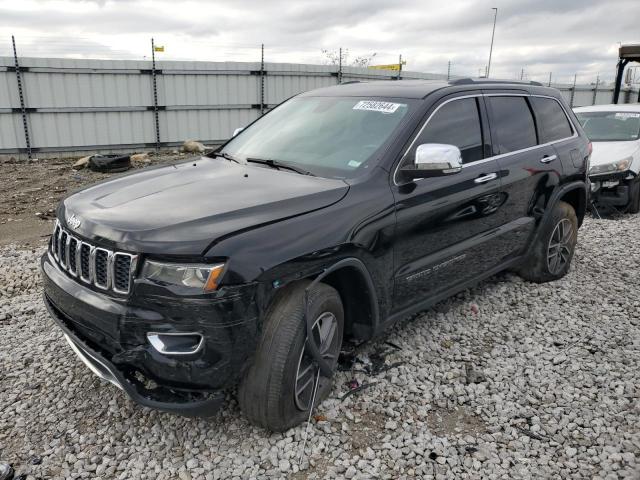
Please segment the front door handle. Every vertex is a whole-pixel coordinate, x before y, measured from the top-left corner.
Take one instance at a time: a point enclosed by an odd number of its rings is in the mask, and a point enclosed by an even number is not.
[[[547,164],[557,159],[557,155],[553,154],[555,155],[546,155],[539,161],[542,163]]]
[[[498,178],[498,174],[496,173],[490,173],[478,177],[473,181],[477,184],[481,184],[494,180]]]

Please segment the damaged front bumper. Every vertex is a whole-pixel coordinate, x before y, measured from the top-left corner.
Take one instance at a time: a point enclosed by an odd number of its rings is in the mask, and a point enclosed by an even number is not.
[[[45,303],[53,320],[63,331],[74,352],[95,374],[120,388],[137,403],[152,408],[188,416],[208,416],[214,414],[223,402],[226,389],[239,381],[247,360],[255,349],[257,334],[257,309],[255,305],[255,285],[222,288],[214,295],[203,298],[164,296],[145,290],[144,284],[137,289],[145,294],[137,294],[135,285],[131,296],[120,298],[96,291],[78,282],[60,269],[47,251],[41,261],[43,275]],[[196,348],[180,352],[165,350],[151,342],[161,335],[169,336],[182,333],[201,338]]]
[[[617,172],[595,175],[590,176],[591,190],[591,197],[594,202],[598,204],[617,207],[624,207],[628,205],[631,199],[630,196],[631,183],[637,176],[629,170],[624,172]]]

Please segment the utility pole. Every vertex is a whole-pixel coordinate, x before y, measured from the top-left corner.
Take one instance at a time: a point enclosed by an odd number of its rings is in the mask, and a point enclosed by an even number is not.
[[[486,71],[486,77],[489,78],[492,57],[492,53],[494,42],[495,30],[497,18],[497,14],[498,8],[493,6],[492,10],[494,10],[494,19],[492,33],[490,49],[488,63]]]
[[[448,61],[447,74],[447,81],[449,81],[451,76],[451,61]]]
[[[573,108],[574,102],[576,86],[577,74],[577,72],[574,76],[573,85],[571,89],[570,103],[570,107]]]
[[[521,71],[520,76],[520,80],[522,81],[524,77],[524,68],[522,68]]]
[[[342,47],[340,47],[339,50],[339,60],[338,79],[338,84],[341,84],[342,82]]]
[[[599,73],[598,73],[595,85],[593,94],[592,105],[596,105],[597,97],[599,82]]]
[[[402,65],[402,56],[400,53],[399,58],[399,66],[397,79],[399,80],[401,79]]]
[[[549,77],[548,84],[549,88],[551,86],[552,76],[552,72],[549,72]]]

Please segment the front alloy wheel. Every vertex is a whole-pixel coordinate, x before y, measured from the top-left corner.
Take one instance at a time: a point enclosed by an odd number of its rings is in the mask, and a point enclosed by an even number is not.
[[[252,363],[241,382],[238,391],[238,401],[243,412],[250,422],[272,431],[284,431],[306,420],[310,410],[328,396],[333,380],[319,375],[319,371],[306,347],[305,291],[308,287],[308,316],[314,320],[311,334],[323,358],[335,369],[342,342],[344,323],[344,310],[339,293],[328,284],[319,283],[310,288],[310,281],[305,280],[283,288],[277,295],[268,310],[263,324],[262,335]],[[317,389],[314,397],[316,382]]]
[[[305,346],[300,354],[296,376],[296,380],[294,392],[294,399],[297,408],[302,411],[308,411],[310,407],[319,370],[315,364],[309,352],[305,341]],[[331,312],[323,312],[314,323],[312,331],[313,339],[318,346],[323,359],[324,359],[330,364],[335,364],[341,346],[335,341],[339,326],[336,316]],[[324,381],[321,378],[319,382]]]

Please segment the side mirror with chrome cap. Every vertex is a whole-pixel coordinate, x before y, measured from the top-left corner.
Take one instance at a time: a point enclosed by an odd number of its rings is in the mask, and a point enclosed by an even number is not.
[[[462,170],[462,159],[460,149],[454,145],[444,144],[429,143],[420,145],[416,149],[414,162],[401,168],[402,172],[413,179],[418,178],[424,178],[442,176],[458,173]]]

